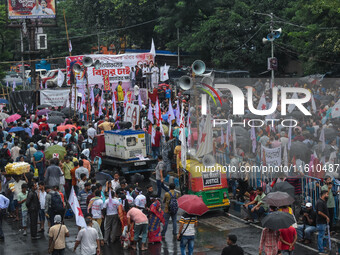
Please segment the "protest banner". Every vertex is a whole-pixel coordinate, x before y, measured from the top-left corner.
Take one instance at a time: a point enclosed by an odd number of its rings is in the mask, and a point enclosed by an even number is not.
[[[110,55],[86,55],[92,58],[93,62],[99,59],[100,63],[100,68],[96,69],[92,66],[87,68],[88,85],[93,86],[97,83],[99,86],[104,84],[104,76],[108,76],[110,84],[113,84],[114,89],[118,83],[118,81],[122,81],[123,87],[126,90],[130,88],[130,71],[131,67],[138,65],[154,63],[154,56],[150,53],[140,53],[136,54],[132,54]],[[78,64],[82,65],[82,60],[84,56],[82,55],[80,56],[72,56],[66,57],[67,75],[67,83],[69,86],[74,78],[74,72],[71,72],[73,65],[77,63]]]
[[[280,146],[276,148],[269,148],[262,146],[261,145],[261,150],[262,158],[265,158],[265,162],[264,163],[268,166],[280,166],[281,164],[281,146]]]
[[[132,124],[132,128],[134,129],[135,125],[137,125],[139,122],[140,113],[139,109],[139,105],[136,105],[129,103],[126,104],[126,109],[124,117],[124,121],[133,123]]]
[[[55,107],[63,106],[67,100],[68,102],[69,100],[69,96],[70,90],[68,89],[64,90],[41,90],[40,93],[40,104],[47,104],[52,106]]]

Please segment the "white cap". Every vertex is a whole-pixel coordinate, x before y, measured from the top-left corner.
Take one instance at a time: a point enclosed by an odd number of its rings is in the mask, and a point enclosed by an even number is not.
[[[308,202],[307,204],[306,202],[306,207],[312,207],[312,203]]]

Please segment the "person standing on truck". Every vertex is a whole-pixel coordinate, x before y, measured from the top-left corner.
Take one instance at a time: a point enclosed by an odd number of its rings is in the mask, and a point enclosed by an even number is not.
[[[114,123],[109,122],[109,118],[107,117],[105,117],[105,121],[98,126],[99,129],[103,131],[107,131],[111,130],[114,126]]]
[[[157,189],[157,196],[160,197],[161,197],[161,195],[162,187],[167,193],[169,190],[164,184],[164,177],[163,175],[165,167],[164,164],[163,157],[160,155],[158,155],[158,163],[155,169],[154,175],[155,174],[156,175]]]
[[[112,187],[111,185],[112,190],[116,192],[117,189],[121,187],[120,184],[119,177],[120,177],[118,172],[114,172],[114,176],[113,174],[114,179],[111,181]]]

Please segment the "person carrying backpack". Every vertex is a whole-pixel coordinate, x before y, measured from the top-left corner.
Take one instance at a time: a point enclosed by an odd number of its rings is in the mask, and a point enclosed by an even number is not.
[[[173,235],[176,236],[177,234],[177,220],[178,204],[177,199],[179,194],[175,192],[175,184],[171,183],[169,186],[170,191],[165,193],[164,200],[163,199],[164,207],[164,215],[165,223],[163,227],[162,233],[162,236],[165,236],[170,218],[170,216],[173,224]]]
[[[48,186],[45,187],[47,194],[45,200],[45,208],[46,216],[49,220],[51,226],[55,225],[54,224],[54,219],[55,215],[61,215],[63,219],[64,215],[64,210],[65,210],[62,198],[58,191],[55,190],[57,189],[52,189],[52,187]]]

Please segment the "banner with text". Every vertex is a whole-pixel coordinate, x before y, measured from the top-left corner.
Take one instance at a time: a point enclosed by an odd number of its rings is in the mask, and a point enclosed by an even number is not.
[[[46,0],[42,1],[30,0],[8,0],[8,15],[9,19],[34,19],[51,18],[55,18],[56,16],[56,7],[55,0]]]
[[[41,90],[40,93],[40,104],[48,104],[54,107],[65,106],[69,100],[69,96],[70,90],[66,89],[68,90]]]
[[[104,83],[104,77],[108,75],[110,83],[113,87],[112,90],[114,90],[118,83],[118,81],[122,81],[124,90],[130,88],[130,71],[131,67],[138,65],[154,63],[154,56],[150,53],[140,53],[136,54],[107,55],[85,55],[92,58],[93,62],[100,60],[100,68],[96,70],[94,67],[87,68],[88,85],[92,86],[98,84],[101,88]],[[72,70],[74,64],[78,64],[82,65],[82,60],[84,56],[83,55],[79,56],[74,56],[66,57],[67,75],[67,84],[69,85],[75,81],[78,77],[76,76],[84,76],[83,72],[75,74]]]
[[[269,148],[262,146],[261,145],[262,159],[266,162],[262,162],[264,163],[268,166],[280,166],[281,164],[281,146],[280,146],[276,148]]]

